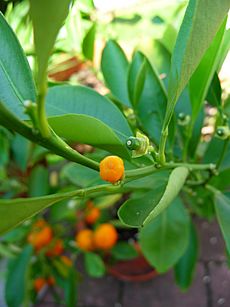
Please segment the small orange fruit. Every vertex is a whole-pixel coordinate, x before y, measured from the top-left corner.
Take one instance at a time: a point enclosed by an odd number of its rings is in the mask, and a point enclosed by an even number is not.
[[[94,249],[93,236],[93,231],[89,229],[84,229],[80,231],[79,231],[75,238],[75,239],[77,246],[83,250],[88,251],[92,251]]]
[[[51,242],[53,235],[51,227],[43,221],[37,221],[39,222],[35,223],[30,234],[29,234],[27,239],[30,244],[33,245],[36,250],[37,251],[38,251]]]
[[[62,261],[66,266],[71,267],[72,265],[72,260],[68,257],[64,255],[62,255],[61,258]]]
[[[38,279],[37,277],[34,281],[34,288],[37,293],[47,284],[47,282],[44,278],[40,277]]]
[[[52,276],[51,276],[47,278],[47,284],[50,286],[52,286],[56,284],[56,281],[54,277]]]
[[[102,179],[111,183],[115,183],[121,179],[123,179],[122,178],[124,174],[124,164],[122,159],[117,156],[109,156],[105,158],[100,162],[100,175]]]
[[[56,240],[49,250],[46,253],[47,256],[49,257],[53,257],[58,256],[63,253],[64,249],[63,242],[61,239],[56,239]]]
[[[87,202],[87,207],[85,219],[86,222],[91,225],[95,223],[99,218],[101,214],[100,209],[94,206],[93,202],[92,201],[88,201],[90,202]]]
[[[112,248],[116,243],[118,238],[118,234],[116,229],[113,225],[106,223],[105,224],[101,224],[95,231],[94,236],[94,243],[96,248],[104,250],[108,250]]]

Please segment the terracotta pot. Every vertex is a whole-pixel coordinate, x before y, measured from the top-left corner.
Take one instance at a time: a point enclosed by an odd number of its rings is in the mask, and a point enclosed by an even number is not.
[[[129,260],[116,262],[115,264],[111,265],[106,261],[107,265],[107,271],[118,279],[123,281],[140,282],[149,280],[153,278],[158,275],[158,272],[153,268],[150,265],[146,260],[142,254],[140,248],[138,244],[134,244],[139,254],[140,255],[136,258]]]

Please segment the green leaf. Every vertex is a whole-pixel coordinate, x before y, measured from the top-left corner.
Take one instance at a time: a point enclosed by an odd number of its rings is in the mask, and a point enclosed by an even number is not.
[[[25,138],[20,135],[16,134],[13,140],[11,145],[13,157],[16,163],[23,172],[25,172],[27,167],[30,153],[30,149],[31,144],[29,140]]]
[[[208,49],[228,12],[229,8],[229,0],[225,0],[221,1],[217,0],[190,0],[177,38],[176,45],[173,52],[171,69],[170,73],[169,84],[168,100],[167,115],[165,119],[165,125],[167,126],[173,113],[173,110],[178,99],[183,90],[202,59],[207,49]],[[204,16],[204,11],[205,13],[205,19]]]
[[[33,250],[32,246],[28,245],[27,245],[18,256],[14,259],[10,261],[8,274],[6,282],[6,288],[5,293],[7,305],[10,307],[17,307],[22,306],[24,300],[26,295],[28,280],[29,267],[30,260],[32,256]]]
[[[98,172],[92,169],[87,168],[79,164],[73,163],[69,163],[63,167],[61,171],[61,177],[68,180],[72,183],[77,186],[83,187],[83,188],[91,186],[102,183],[103,181],[101,180]]]
[[[142,83],[144,81],[143,89],[137,102],[134,106],[136,112],[144,128],[157,145],[159,141],[166,108],[167,98],[166,91],[163,84],[160,79],[157,73],[151,65],[147,58],[141,53],[137,52],[134,57],[131,66],[131,68],[133,64],[133,68],[130,72],[132,76],[130,74],[130,81],[133,80],[139,66],[139,72],[142,68],[143,63],[145,63],[145,78],[143,81],[143,75],[141,81]],[[133,82],[130,82],[130,87],[132,86]]]
[[[222,40],[224,35],[226,23],[226,19],[225,19],[220,29],[216,35],[212,43],[206,52],[199,65],[193,75],[189,83],[190,96],[192,107],[192,121],[194,121],[197,117],[203,103],[208,92],[209,87],[218,64],[218,56]]]
[[[66,307],[70,307],[77,306],[77,275],[75,269],[76,268],[68,268],[68,275],[66,279],[65,277],[65,281],[63,286],[64,290],[64,294],[65,304]]]
[[[58,86],[50,89],[47,98],[47,113],[49,117],[49,123],[57,134],[69,140],[93,145],[125,157],[129,157],[130,154],[125,145],[126,139],[133,134],[124,116],[114,104],[106,98],[88,88],[79,86]]]
[[[206,98],[209,104],[215,107],[217,107],[221,105],[221,99],[222,91],[220,81],[217,73],[215,73],[212,80],[211,84],[209,88],[208,93]]]
[[[49,193],[49,173],[47,168],[41,165],[39,165],[34,168],[33,168],[29,177],[29,197],[36,197],[46,195]]]
[[[135,107],[138,102],[140,97],[143,90],[145,80],[146,72],[146,63],[144,58],[140,52],[137,52],[134,56],[128,71],[128,87],[130,100],[132,103],[134,107]]]
[[[115,41],[110,40],[107,43],[103,51],[101,63],[101,67],[102,71],[106,84],[110,90],[113,95],[122,103],[129,107],[131,106],[129,99],[128,92],[127,84],[128,68],[129,64],[127,59],[123,51],[119,45]]]
[[[84,56],[88,59],[92,61],[93,61],[94,55],[94,47],[96,31],[96,23],[94,23],[90,28],[86,34],[83,40],[82,44],[82,48]]]
[[[118,260],[128,260],[133,259],[138,257],[138,253],[134,246],[126,242],[118,242],[112,249],[110,252],[113,257]]]
[[[34,39],[36,52],[38,63],[38,84],[41,85],[46,77],[46,73],[48,64],[48,60],[52,52],[55,41],[59,31],[63,24],[68,14],[70,5],[73,0],[38,0],[30,0],[30,14],[32,19],[34,31]]]
[[[217,163],[220,157],[220,152],[222,152],[224,148],[225,144],[225,141],[216,137],[213,137],[213,138],[210,142],[205,152],[203,160],[204,163]],[[222,171],[226,169],[230,168],[230,142],[227,146],[227,150],[224,156],[224,158],[221,164],[220,169]]]
[[[31,72],[27,60],[19,43],[15,35],[10,27],[7,23],[2,14],[0,12],[0,38],[1,36],[0,45],[0,89],[1,87],[0,96],[0,102],[4,103],[7,108],[16,115],[26,119],[27,117],[24,113],[23,101],[27,100],[35,101],[36,97],[34,85]]]
[[[225,190],[226,188],[230,188],[230,184],[229,180],[230,176],[230,168],[227,168],[218,174],[218,176],[213,176],[209,183],[214,186],[220,190]]]
[[[189,233],[190,221],[189,216],[183,205],[179,198],[173,201],[172,205],[169,207],[148,224],[141,229],[140,234],[140,238],[139,242],[143,253],[146,258],[152,266],[156,268],[157,271],[161,273],[165,272],[174,265],[180,258],[184,253],[187,247],[189,238]]]
[[[226,29],[224,36],[220,50],[218,58],[219,62],[218,65],[217,72],[220,72],[221,69],[225,59],[229,51],[230,47],[230,29],[228,29],[227,31]]]
[[[176,197],[182,188],[184,184],[189,173],[188,168],[184,167],[178,167],[174,169],[170,175],[165,191],[159,202],[152,210],[146,218],[143,223],[144,225],[149,223],[152,219],[156,218],[157,216],[167,208]]]
[[[194,276],[194,272],[198,258],[198,241],[196,232],[195,228],[191,222],[189,243],[186,250],[184,254],[179,260],[175,266],[174,270],[175,276],[176,281],[182,290],[184,290],[188,289],[192,282]]]
[[[230,252],[230,198],[226,196],[217,190],[217,191],[215,194],[215,208],[218,222],[220,226],[225,242],[228,252]]]
[[[173,25],[172,24],[168,24],[165,30],[161,39],[160,40],[162,44],[163,44],[170,54],[172,54],[176,41],[177,35],[177,31]]]
[[[167,177],[163,178],[158,181],[157,185],[153,185],[154,189],[149,192],[144,194],[137,198],[132,198],[132,197],[129,199],[119,208],[118,215],[121,221],[125,224],[134,227],[138,227],[142,226],[145,220],[160,201],[162,197],[163,193],[164,194],[167,183]]]
[[[85,265],[86,271],[89,275],[89,276],[97,278],[104,276],[106,271],[104,263],[100,256],[94,253],[88,253],[88,252],[84,254]]]
[[[12,200],[0,200],[0,216],[6,216],[7,218],[1,220],[0,229],[0,235],[6,232],[20,224],[29,218],[30,218],[41,211],[55,203],[64,199],[71,198],[67,195],[57,194],[47,196],[35,198],[18,199]]]

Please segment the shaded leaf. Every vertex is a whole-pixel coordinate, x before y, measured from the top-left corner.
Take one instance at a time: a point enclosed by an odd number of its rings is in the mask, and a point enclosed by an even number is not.
[[[94,23],[90,28],[86,34],[83,40],[82,47],[83,53],[86,58],[92,61],[93,61],[94,55],[94,47],[96,31],[96,23]]]
[[[194,276],[194,272],[198,258],[198,241],[196,232],[195,228],[192,223],[190,229],[190,234],[189,243],[186,250],[184,254],[179,260],[175,266],[174,270],[175,276],[176,281],[182,290],[184,290],[188,289],[192,282]]]
[[[86,270],[89,275],[89,276],[98,278],[104,276],[105,272],[105,266],[103,261],[100,256],[94,253],[90,253],[88,252],[84,254],[85,260],[85,266]]]
[[[70,3],[71,5],[72,0],[38,0],[30,0],[30,14],[32,19],[34,31],[34,38],[36,53],[38,61],[38,84],[42,84],[46,75],[47,68],[48,64],[48,60],[52,52],[55,41],[59,31],[63,24],[68,14]]]
[[[128,68],[129,64],[127,59],[123,51],[119,45],[114,41],[111,40],[107,42],[102,54],[101,67],[102,71],[106,84],[110,90],[113,95],[122,103],[130,107],[131,105],[129,100],[127,84],[127,80]]]
[[[148,224],[141,229],[139,242],[143,253],[146,258],[152,266],[156,268],[157,271],[161,273],[165,272],[175,264],[180,258],[184,253],[187,247],[189,238],[189,233],[190,221],[189,216],[183,205],[181,201],[177,198],[169,207]]]
[[[0,94],[0,101],[12,112],[16,115],[22,118],[28,118],[24,113],[23,101],[30,100],[35,101],[36,97],[34,85],[31,72],[27,60],[19,43],[18,40],[10,27],[7,23],[2,14],[0,12],[0,38],[1,36],[0,45],[0,85],[1,89]]]
[[[8,274],[6,282],[6,288],[5,293],[7,305],[10,307],[17,307],[22,305],[24,301],[26,295],[28,279],[29,267],[30,260],[32,256],[33,250],[32,246],[28,245],[27,245],[18,256],[10,261],[9,266]],[[17,295],[14,294],[16,293]]]

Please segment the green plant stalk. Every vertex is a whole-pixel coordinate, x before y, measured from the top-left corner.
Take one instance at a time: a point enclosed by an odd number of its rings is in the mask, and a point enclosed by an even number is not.
[[[168,128],[173,115],[174,110],[176,103],[176,94],[175,92],[174,97],[171,101],[168,101],[168,104],[165,116],[161,133],[161,137],[159,147],[159,163],[163,165],[164,165],[166,160],[165,157],[165,150],[167,141],[168,133]]]
[[[215,171],[216,169],[216,165],[214,164],[196,164],[182,163],[168,162],[170,163],[166,163],[162,166],[159,166],[153,165],[142,168],[126,171],[125,176],[126,179],[131,179],[147,176],[152,174],[152,173],[164,170],[171,169],[182,166],[188,168],[189,171],[197,171],[195,170],[204,171]]]
[[[70,161],[75,162],[81,164],[98,171],[99,169],[99,164],[96,162],[80,154],[74,150],[50,129],[51,137],[47,138],[41,135],[39,131],[34,129],[24,122],[19,119],[13,114],[5,108],[3,104],[2,105],[0,101],[0,124],[6,128],[15,131],[26,138],[36,143],[65,158]]]
[[[50,137],[51,133],[47,118],[46,114],[45,105],[45,99],[47,92],[47,88],[46,75],[44,75],[43,78],[44,79],[39,82],[41,82],[39,86],[39,92],[37,98],[37,104],[38,108],[37,109],[38,113],[38,117],[39,129],[41,133],[42,136],[47,138]]]

